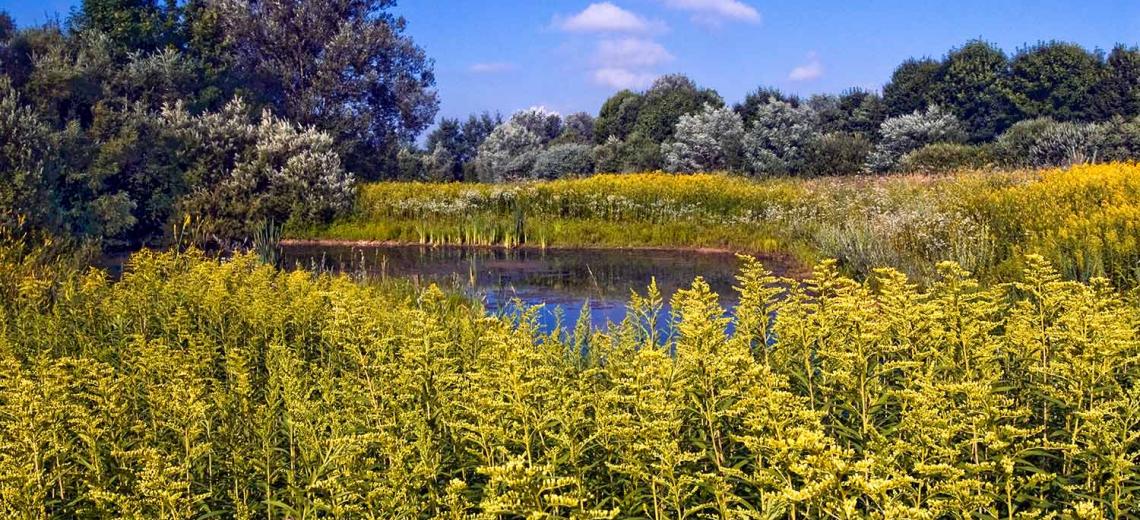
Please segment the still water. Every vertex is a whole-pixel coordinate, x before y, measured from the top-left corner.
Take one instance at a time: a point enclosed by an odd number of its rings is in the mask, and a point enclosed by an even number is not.
[[[513,249],[466,247],[379,246],[294,246],[284,247],[285,266],[359,272],[376,277],[402,277],[459,288],[484,301],[490,312],[511,312],[518,304],[539,307],[539,323],[549,331],[560,311],[566,324],[575,324],[584,305],[588,306],[590,324],[600,328],[623,320],[631,290],[643,294],[654,278],[666,302],[678,288],[686,288],[700,275],[721,298],[721,303],[729,313],[737,302],[733,286],[740,262],[732,253],[644,249]],[[795,267],[786,259],[762,258],[766,267],[779,275],[788,275]]]

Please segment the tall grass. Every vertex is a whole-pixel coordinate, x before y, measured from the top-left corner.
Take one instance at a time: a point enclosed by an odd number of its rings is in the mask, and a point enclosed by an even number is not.
[[[1040,256],[1025,257],[1021,282],[984,288],[955,263],[940,263],[928,289],[920,290],[898,271],[878,268],[862,283],[840,275],[834,262],[821,263],[805,283],[777,279],[746,258],[738,282],[741,304],[731,336],[716,297],[700,279],[672,298],[673,317],[661,316],[662,296],[653,288],[631,299],[630,319],[608,330],[539,333],[529,313],[516,320],[488,317],[478,306],[430,288],[364,284],[342,277],[279,271],[248,255],[217,262],[197,253],[134,255],[122,280],[113,283],[99,271],[49,276],[0,254],[0,259],[0,438],[0,516],[7,518],[1002,518],[1129,518],[1140,514],[1140,305],[1099,278],[1087,284],[1066,281]],[[660,335],[661,319],[673,319],[673,335]]]
[[[1086,281],[1095,276],[1106,276],[1120,284],[1135,285],[1140,267],[1140,248],[1137,244],[1137,194],[1140,190],[1140,166],[1115,164],[1036,172],[965,173],[947,176],[915,175],[804,180],[790,179],[751,180],[725,175],[672,175],[664,174],[604,175],[580,179],[505,185],[378,183],[361,188],[354,217],[322,229],[290,230],[291,237],[463,244],[520,244],[575,246],[656,246],[715,247],[755,253],[786,252],[812,263],[824,258],[837,258],[844,272],[864,277],[881,264],[893,266],[924,283],[938,275],[934,267],[942,260],[955,261],[988,282],[1020,272],[1023,254],[1040,254],[1058,266],[1066,277]],[[523,230],[518,230],[519,214],[525,216]]]

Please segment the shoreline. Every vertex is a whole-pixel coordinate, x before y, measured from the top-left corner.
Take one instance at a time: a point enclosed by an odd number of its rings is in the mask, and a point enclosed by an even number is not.
[[[774,252],[757,252],[719,247],[667,246],[622,246],[600,245],[549,245],[545,246],[530,244],[510,246],[499,244],[427,244],[390,240],[313,239],[283,239],[278,242],[281,247],[405,247],[448,248],[507,249],[538,250],[588,250],[689,252],[699,254],[741,254],[761,257],[795,259],[793,254]]]
[[[278,242],[279,247],[351,247],[368,248],[387,247],[410,248],[469,248],[487,250],[565,251],[656,252],[689,253],[699,255],[748,255],[762,261],[772,260],[783,267],[782,272],[795,279],[804,279],[811,275],[812,265],[793,254],[784,252],[751,252],[720,247],[663,246],[555,245],[544,246],[531,244],[509,246],[498,244],[425,244],[392,240],[307,239],[283,239]]]

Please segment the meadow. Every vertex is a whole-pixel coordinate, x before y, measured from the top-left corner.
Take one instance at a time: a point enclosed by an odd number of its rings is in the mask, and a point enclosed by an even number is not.
[[[837,258],[843,273],[864,277],[878,266],[893,266],[924,283],[936,276],[936,265],[945,259],[958,263],[986,282],[1007,280],[1021,271],[1025,254],[1039,254],[1055,265],[1066,278],[1085,281],[1101,275],[1128,287],[1140,280],[1140,208],[1140,166],[1120,163],[1035,171],[962,173],[953,175],[909,175],[806,179],[784,178],[753,180],[727,174],[674,175],[661,173],[592,176],[587,178],[499,185],[405,182],[362,185],[352,214],[328,226],[288,229],[289,238],[400,242],[428,244],[637,247],[644,246],[719,248],[748,253],[787,253],[810,265],[827,258]]]
[[[702,279],[672,296],[673,315],[661,315],[662,297],[653,286],[631,297],[627,321],[604,332],[575,326],[539,334],[530,315],[488,317],[478,303],[405,283],[364,283],[349,277],[278,271],[250,255],[219,261],[194,252],[136,253],[121,281],[10,250],[0,250],[0,511],[7,518],[979,518],[1133,518],[1140,514],[1140,354],[1140,309],[1133,293],[1118,292],[1107,280],[1068,282],[1041,256],[1025,256],[1021,282],[983,287],[957,264],[942,262],[925,290],[894,269],[877,269],[862,282],[840,275],[834,262],[822,262],[807,281],[778,280],[750,258],[742,258],[735,334]],[[661,335],[658,320],[672,320],[671,333]]]

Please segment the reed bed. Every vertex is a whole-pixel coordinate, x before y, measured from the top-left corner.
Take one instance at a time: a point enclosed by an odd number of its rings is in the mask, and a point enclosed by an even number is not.
[[[955,261],[988,283],[1016,275],[1023,267],[1020,258],[1036,253],[1050,260],[1067,278],[1084,281],[1102,275],[1123,286],[1140,282],[1140,248],[1137,243],[1140,167],[1133,164],[1110,164],[1058,170],[1010,172],[970,172],[943,176],[911,175],[817,179],[749,179],[723,174],[677,175],[658,173],[595,176],[579,179],[500,185],[409,183],[378,183],[361,187],[354,216],[323,228],[289,230],[292,238],[396,241],[429,244],[608,246],[714,247],[752,253],[791,253],[810,265],[826,258],[838,259],[841,271],[862,278],[876,267],[889,264],[924,284],[935,277],[938,261]]]

